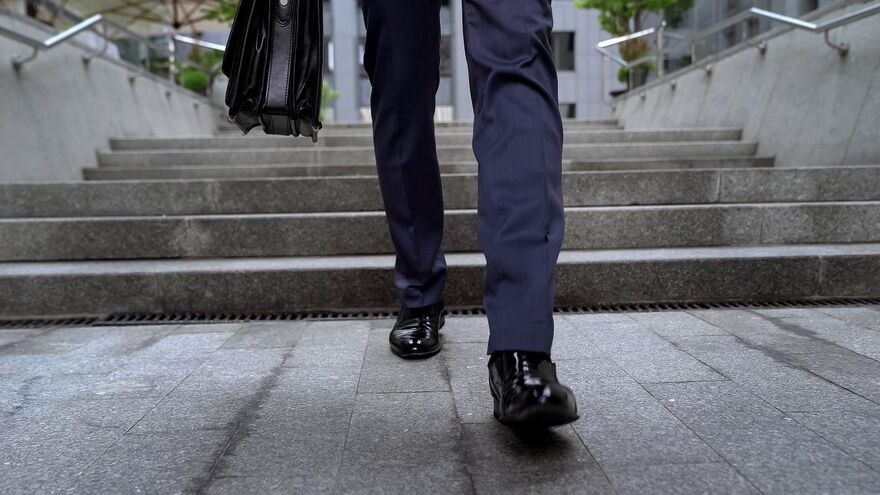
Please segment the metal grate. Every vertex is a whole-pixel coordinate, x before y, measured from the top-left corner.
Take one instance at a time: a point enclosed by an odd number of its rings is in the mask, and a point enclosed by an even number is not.
[[[365,310],[361,311],[311,311],[276,313],[117,313],[102,317],[27,319],[0,319],[0,328],[37,328],[75,326],[106,326],[229,323],[267,321],[371,319],[397,317],[397,310]],[[880,305],[880,298],[837,298],[833,299],[769,301],[641,303],[580,305],[554,307],[554,313],[561,314],[648,312],[717,309],[810,308],[815,307],[858,306]],[[485,315],[485,310],[480,307],[453,307],[446,310],[449,316],[462,316]]]
[[[81,318],[59,318],[41,319],[37,318],[27,319],[0,319],[0,329],[9,328],[40,328],[53,327],[76,326],[92,326],[97,322],[98,318],[90,317],[83,317]]]

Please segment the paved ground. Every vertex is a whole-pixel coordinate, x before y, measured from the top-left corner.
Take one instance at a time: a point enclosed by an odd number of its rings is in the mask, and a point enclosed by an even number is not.
[[[576,391],[583,419],[545,435],[520,437],[493,421],[486,377],[486,320],[482,317],[452,317],[444,328],[445,348],[440,356],[421,362],[403,362],[389,353],[386,339],[391,320],[8,330],[0,330],[0,492],[153,493],[517,493],[830,493],[880,493],[880,307],[741,311],[708,311],[558,316],[555,356],[562,378]]]

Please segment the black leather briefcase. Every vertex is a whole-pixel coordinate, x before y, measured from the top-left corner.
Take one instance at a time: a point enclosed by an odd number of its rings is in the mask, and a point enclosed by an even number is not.
[[[314,141],[321,126],[320,111],[323,76],[323,0],[241,0],[234,19],[221,70],[229,79],[225,100],[228,110],[228,118],[237,124],[245,134],[260,124],[267,134],[311,136]]]

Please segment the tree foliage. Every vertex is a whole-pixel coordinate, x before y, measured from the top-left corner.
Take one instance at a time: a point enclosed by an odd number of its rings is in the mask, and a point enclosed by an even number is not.
[[[658,13],[665,10],[675,11],[678,15],[692,5],[693,0],[574,0],[574,4],[579,8],[599,10],[599,22],[603,30],[614,36],[621,36],[642,30],[642,16],[647,12]]]
[[[221,22],[231,22],[234,18],[240,0],[216,0],[210,9],[206,11],[206,18],[210,20]]]
[[[648,12],[657,13],[663,12],[671,17],[673,25],[679,22],[684,11],[691,7],[693,0],[573,0],[576,7],[587,9],[594,9],[599,11],[599,23],[603,30],[614,36],[623,36],[643,30],[643,15]],[[646,38],[638,38],[618,44],[618,48],[623,59],[627,61],[633,61],[643,56],[649,49]]]
[[[234,16],[239,0],[74,0],[55,0],[63,7],[83,17],[87,17],[99,12],[108,16],[113,20],[126,26],[161,25],[170,26],[177,30],[198,30],[204,21],[215,21],[223,23],[231,21]]]

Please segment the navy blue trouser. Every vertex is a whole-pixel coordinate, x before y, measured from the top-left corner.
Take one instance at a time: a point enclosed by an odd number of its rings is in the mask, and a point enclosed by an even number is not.
[[[464,36],[474,117],[473,149],[478,163],[478,199],[479,241],[486,259],[483,304],[487,312],[490,334],[488,352],[509,350],[550,352],[553,336],[554,271],[563,239],[564,222],[561,184],[562,126],[558,106],[557,78],[550,43],[552,16],[550,0],[463,0]],[[434,132],[433,116],[439,79],[440,0],[363,0],[363,12],[367,31],[364,64],[372,85],[371,106],[374,142],[381,193],[396,253],[394,280],[402,306],[419,307],[440,301],[447,278],[446,260],[441,245],[444,224],[443,199]]]

